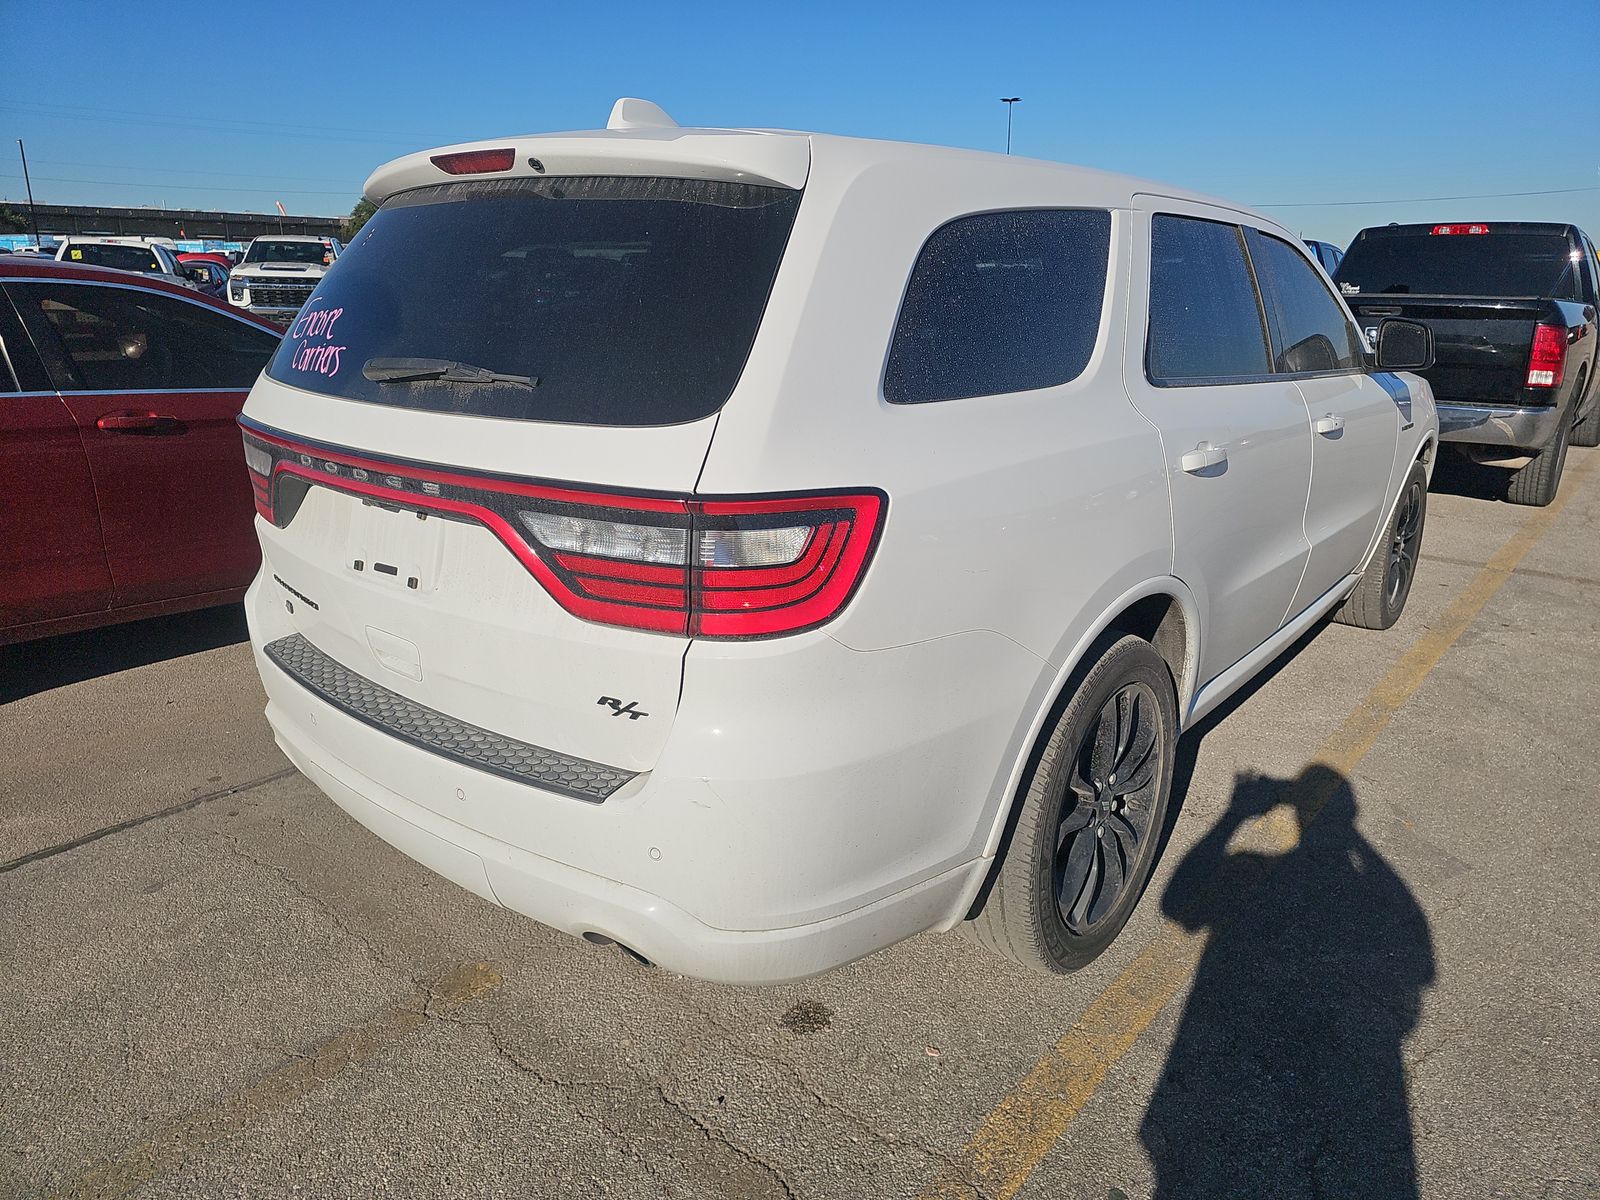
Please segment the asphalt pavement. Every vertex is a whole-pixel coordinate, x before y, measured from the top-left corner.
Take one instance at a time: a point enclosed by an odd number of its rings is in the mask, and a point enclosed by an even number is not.
[[[1120,941],[1081,974],[1048,980],[998,962],[959,934],[926,935],[817,980],[764,991],[686,981],[528,922],[429,874],[364,830],[291,770],[272,742],[238,610],[215,610],[0,650],[0,1196],[839,1198],[1439,1197],[1592,1200],[1600,1180],[1600,451],[1572,451],[1557,507],[1520,509],[1495,500],[1496,473],[1447,463],[1431,496],[1423,559],[1405,618],[1385,634],[1325,626],[1184,741],[1179,812],[1150,889]]]

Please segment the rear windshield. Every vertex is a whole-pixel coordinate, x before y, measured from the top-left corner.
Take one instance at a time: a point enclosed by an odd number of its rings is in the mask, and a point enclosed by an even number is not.
[[[333,249],[318,242],[274,241],[257,240],[250,246],[244,261],[252,263],[265,262],[282,262],[320,265],[333,262]]]
[[[65,261],[143,273],[164,271],[153,250],[143,246],[118,244],[90,244],[68,245]]]
[[[548,177],[435,185],[394,196],[371,218],[307,302],[267,372],[273,379],[311,391],[381,404],[496,418],[623,426],[663,425],[698,419],[717,411],[731,394],[749,352],[800,201],[798,191],[739,183],[651,178]],[[436,377],[375,380],[368,375],[398,374],[395,360],[419,360]]]
[[[1565,297],[1574,293],[1576,265],[1568,239],[1560,233],[1418,234],[1414,235],[1357,237],[1334,276],[1346,295],[1399,294],[1510,297]]]

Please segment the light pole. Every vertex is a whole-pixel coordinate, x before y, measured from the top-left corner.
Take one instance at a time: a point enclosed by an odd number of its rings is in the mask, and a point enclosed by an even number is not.
[[[28,168],[23,140],[17,139],[24,175],[29,208],[30,219],[34,233],[35,254],[40,253],[41,243]]]
[[[999,98],[1007,107],[1007,121],[1006,154],[1011,155],[1012,135],[1012,112],[1014,104],[1020,101],[1021,97],[1014,96]]]

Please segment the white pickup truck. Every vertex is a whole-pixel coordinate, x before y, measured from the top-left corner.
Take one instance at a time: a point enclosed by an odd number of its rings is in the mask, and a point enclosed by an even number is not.
[[[227,291],[227,298],[231,304],[272,320],[288,323],[293,319],[342,250],[341,242],[333,238],[298,235],[257,237],[250,244],[242,261],[232,273]]]

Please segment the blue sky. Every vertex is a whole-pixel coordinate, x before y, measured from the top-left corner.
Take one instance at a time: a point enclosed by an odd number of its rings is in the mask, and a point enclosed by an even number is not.
[[[457,3],[287,4],[0,0],[0,198],[23,197],[14,139],[25,137],[38,201],[267,210],[280,198],[290,212],[346,213],[373,165],[410,150],[476,137],[599,126],[619,94],[653,98],[684,124],[776,126],[1003,150],[1005,95],[1016,95],[1015,152],[1127,171],[1258,205],[1303,235],[1344,243],[1362,226],[1396,220],[1574,220],[1600,236],[1600,134],[1595,109],[1600,3],[1584,0],[1544,9],[1518,3],[1205,3],[813,4]],[[1417,198],[1553,191],[1564,194],[1401,203]],[[18,34],[38,24],[31,47]]]

